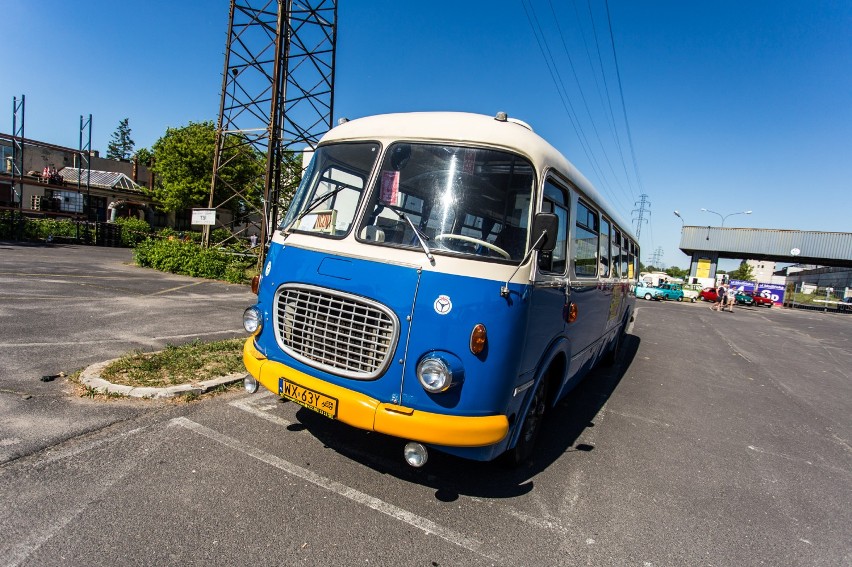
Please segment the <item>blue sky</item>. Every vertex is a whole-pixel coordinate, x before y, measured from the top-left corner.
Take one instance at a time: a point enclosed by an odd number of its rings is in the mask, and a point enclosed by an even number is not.
[[[334,119],[397,111],[456,110],[493,114],[500,109],[525,121],[573,161],[626,219],[634,218],[640,194],[647,194],[651,213],[641,228],[642,260],[646,262],[659,247],[666,266],[688,267],[689,260],[678,248],[682,222],[672,213],[677,208],[688,225],[720,225],[721,217],[699,210],[706,207],[724,215],[751,209],[754,214],[729,216],[726,226],[849,232],[852,228],[849,197],[852,174],[852,3],[845,1],[726,1],[708,2],[609,0],[612,40],[601,0],[505,0],[444,3],[340,0]],[[90,1],[82,4],[56,0],[0,0],[5,55],[0,71],[0,132],[12,131],[12,97],[26,96],[26,137],[77,148],[80,115],[93,114],[93,148],[103,152],[120,119],[128,117],[136,147],[150,147],[168,127],[217,118],[228,17],[228,1]],[[628,140],[611,43],[615,48],[630,136]]]

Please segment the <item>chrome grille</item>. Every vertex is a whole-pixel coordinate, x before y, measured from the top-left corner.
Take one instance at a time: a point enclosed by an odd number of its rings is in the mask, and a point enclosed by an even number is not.
[[[304,363],[316,368],[342,376],[359,379],[372,379],[377,377],[386,369],[395,348],[398,336],[398,320],[391,310],[380,304],[361,297],[313,286],[301,285],[284,285],[277,291],[275,306],[275,325],[278,343],[285,352]]]

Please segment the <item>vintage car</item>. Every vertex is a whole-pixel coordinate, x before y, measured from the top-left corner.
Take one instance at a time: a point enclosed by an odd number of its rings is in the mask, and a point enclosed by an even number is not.
[[[747,292],[746,295],[749,295],[753,300],[755,306],[764,306],[771,308],[774,303],[771,298],[765,297],[757,293],[751,292]]]
[[[736,303],[739,305],[745,305],[750,306],[754,304],[754,300],[751,295],[741,291],[738,291],[735,296]],[[704,288],[699,295],[700,299],[704,301],[715,302],[717,298],[717,294],[715,288]]]
[[[663,283],[658,286],[658,296],[662,299],[672,299],[677,301],[681,301],[687,296],[681,284],[671,283]],[[696,301],[693,296],[690,301]],[[697,294],[695,294],[696,298]]]
[[[635,294],[637,298],[643,298],[646,300],[650,300],[652,299],[659,300],[658,294],[660,290],[656,287],[646,284],[642,282],[637,282],[635,289]]]

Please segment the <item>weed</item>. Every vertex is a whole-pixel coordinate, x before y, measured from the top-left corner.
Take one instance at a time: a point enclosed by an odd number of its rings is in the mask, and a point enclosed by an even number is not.
[[[102,371],[101,376],[112,383],[138,387],[164,387],[205,380],[232,373],[243,371],[242,352],[243,339],[232,339],[208,343],[197,341],[182,345],[168,345],[163,351],[152,353],[133,352],[113,362]]]

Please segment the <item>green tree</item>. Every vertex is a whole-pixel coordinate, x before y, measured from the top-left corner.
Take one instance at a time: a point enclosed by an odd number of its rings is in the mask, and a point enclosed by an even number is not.
[[[129,159],[133,152],[135,143],[130,137],[131,131],[128,118],[125,118],[119,122],[118,128],[113,133],[108,144],[106,155],[107,159]]]
[[[754,281],[754,274],[751,266],[743,259],[737,269],[729,273],[730,280],[731,279],[746,281]]]
[[[666,269],[665,272],[667,274],[671,277],[685,279],[689,274],[688,270],[682,269],[676,266],[671,267]]]
[[[157,176],[157,185],[148,192],[162,210],[175,211],[198,206],[206,206],[209,200],[215,147],[215,128],[211,121],[196,123],[190,122],[187,126],[167,129],[166,134],[153,144],[154,163],[153,168]],[[253,205],[259,204],[262,196],[261,182],[264,170],[263,157],[250,145],[234,135],[226,138],[227,145],[223,149],[222,163],[227,165],[221,168],[219,174],[223,183],[216,185],[221,194],[214,196],[214,202],[219,203],[227,202],[227,206],[238,215],[242,206],[239,201]],[[237,192],[241,195],[241,199],[230,198]]]
[[[146,148],[140,148],[133,154],[133,158],[137,160],[139,164],[144,165],[150,165],[152,159],[154,154],[150,149]]]

